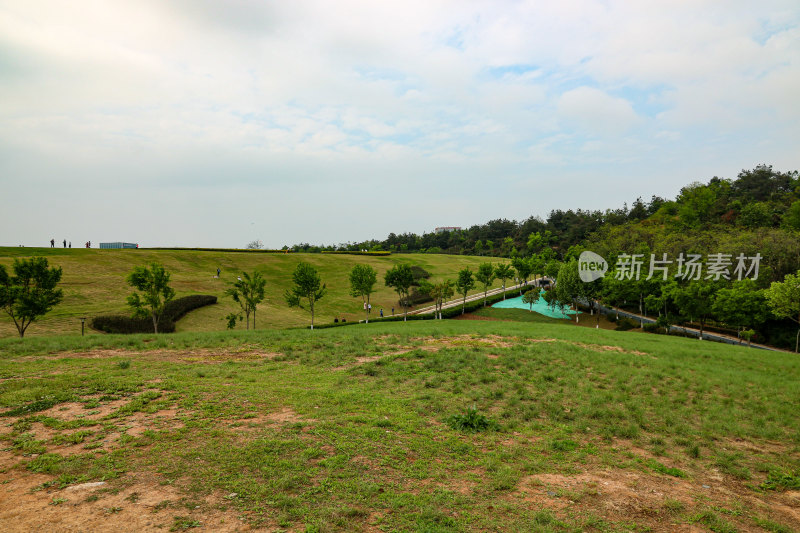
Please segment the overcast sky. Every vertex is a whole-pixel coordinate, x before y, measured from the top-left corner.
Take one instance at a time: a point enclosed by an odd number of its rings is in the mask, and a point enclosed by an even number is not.
[[[270,248],[301,242],[332,244],[387,236],[389,232],[426,232],[437,226],[469,226],[497,218],[522,219],[558,208],[607,209],[656,194],[673,198],[684,184],[717,176],[730,177],[764,162],[782,171],[800,169],[800,5],[797,0],[541,1],[364,1],[122,0],[76,1],[0,0],[0,245],[44,246],[53,238],[82,246],[84,242],[129,241],[145,246],[243,246],[257,238]]]

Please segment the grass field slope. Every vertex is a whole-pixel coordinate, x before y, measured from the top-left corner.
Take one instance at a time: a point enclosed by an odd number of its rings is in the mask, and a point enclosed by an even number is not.
[[[266,298],[257,311],[257,327],[271,329],[307,325],[310,321],[309,314],[299,308],[289,309],[284,300],[284,291],[291,286],[291,275],[299,261],[305,261],[316,267],[330,292],[318,303],[316,324],[329,323],[336,317],[351,321],[363,318],[361,300],[349,296],[349,272],[356,263],[369,264],[378,271],[377,291],[371,298],[374,317],[382,307],[387,315],[393,306],[399,312],[396,293],[384,286],[383,274],[398,263],[419,265],[431,273],[433,279],[455,278],[459,270],[469,266],[474,272],[478,265],[490,258],[444,255],[407,254],[382,257],[316,254],[277,254],[213,251],[131,249],[124,250],[25,248],[0,248],[0,263],[10,267],[14,258],[45,256],[52,266],[62,266],[63,276],[60,286],[64,291],[64,300],[47,315],[32,325],[25,336],[33,336],[80,332],[80,318],[113,313],[131,313],[124,301],[132,291],[124,280],[134,267],[156,261],[163,264],[172,274],[172,285],[178,296],[203,294],[218,295],[218,304],[191,312],[177,323],[177,331],[223,331],[226,326],[225,315],[240,309],[224,292],[242,271],[252,272],[257,269],[267,281]],[[0,337],[17,335],[13,323],[6,314],[0,317]],[[220,279],[214,279],[218,267],[222,271]]]
[[[312,331],[300,329],[136,335],[50,336],[0,339],[0,517],[4,531],[66,530],[209,531],[566,531],[797,531],[800,526],[800,361],[795,355],[669,337],[572,327],[567,323],[453,320],[385,323]],[[191,271],[209,273],[216,261],[199,254]],[[157,255],[163,261],[189,261],[187,257]]]

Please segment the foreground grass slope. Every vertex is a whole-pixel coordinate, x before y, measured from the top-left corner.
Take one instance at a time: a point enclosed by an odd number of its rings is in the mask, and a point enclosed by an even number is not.
[[[140,530],[204,528],[237,531],[245,525],[297,531],[588,531],[794,531],[800,527],[800,360],[796,356],[660,336],[597,330],[547,322],[432,321],[363,325],[312,332],[303,330],[132,336],[59,337],[0,340],[0,481],[7,499],[0,506],[0,519],[34,529],[56,519],[77,528],[89,522],[99,528],[137,524]],[[453,429],[448,421],[472,407],[497,423],[497,430],[476,433]],[[102,480],[108,484],[80,490],[82,483]]]
[[[457,272],[465,266],[477,271],[477,266],[488,258],[461,256],[410,254],[381,257],[311,254],[274,254],[177,250],[124,250],[24,248],[0,247],[0,264],[11,265],[15,257],[46,256],[51,266],[60,266],[63,270],[61,287],[64,291],[64,301],[45,317],[31,326],[26,335],[36,336],[80,332],[80,318],[112,313],[129,313],[124,300],[131,291],[124,280],[134,267],[153,261],[161,262],[172,274],[172,285],[178,296],[193,294],[217,295],[219,304],[192,312],[176,324],[178,331],[216,331],[226,329],[224,317],[239,308],[224,292],[242,271],[260,271],[267,281],[265,301],[258,307],[257,328],[278,328],[307,325],[310,321],[308,313],[300,309],[288,309],[283,297],[284,292],[291,284],[291,276],[298,262],[305,261],[317,268],[330,291],[318,304],[317,323],[330,323],[336,317],[353,321],[364,317],[360,301],[349,296],[349,272],[356,263],[369,264],[379,272],[377,291],[372,297],[374,317],[382,306],[387,315],[392,307],[397,307],[397,295],[383,284],[384,273],[398,263],[418,265],[429,271],[434,279],[455,278]],[[5,314],[0,319],[0,337],[16,335],[14,325]],[[222,270],[221,279],[214,279],[218,266]]]

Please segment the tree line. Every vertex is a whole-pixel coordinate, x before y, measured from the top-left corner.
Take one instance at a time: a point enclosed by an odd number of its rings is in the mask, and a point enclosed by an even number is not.
[[[795,338],[795,351],[800,350],[800,272],[786,274],[783,279],[761,286],[753,279],[729,280],[719,276],[686,280],[673,276],[637,278],[621,276],[614,269],[599,279],[587,283],[580,279],[577,258],[578,250],[573,248],[565,260],[560,260],[551,248],[544,248],[540,253],[513,258],[511,263],[482,263],[474,273],[469,267],[459,271],[455,280],[446,279],[436,282],[421,279],[418,289],[434,301],[434,316],[441,319],[443,303],[456,294],[461,297],[463,315],[468,293],[479,285],[483,289],[485,306],[489,288],[496,279],[501,281],[504,300],[507,280],[513,279],[519,286],[520,297],[532,307],[542,296],[551,307],[588,305],[599,321],[601,306],[632,309],[643,315],[650,313],[657,314],[656,324],[667,332],[676,324],[695,323],[699,325],[701,338],[709,321],[735,328],[738,335],[749,342],[758,331],[763,336],[770,331],[764,327],[779,320],[791,320],[799,326]],[[49,266],[46,258],[36,257],[28,259],[15,259],[11,274],[0,264],[0,308],[11,317],[21,338],[35,320],[50,311],[63,297],[63,291],[57,287],[62,275],[62,269]],[[154,262],[146,266],[136,266],[125,280],[135,290],[126,300],[134,316],[151,318],[155,334],[166,306],[176,295],[170,284],[170,274],[163,265]],[[293,285],[284,292],[284,299],[289,306],[306,309],[310,313],[313,330],[317,302],[327,294],[327,288],[316,269],[306,262],[299,262],[292,276]],[[264,299],[266,281],[258,271],[252,273],[242,272],[225,292],[241,307],[249,330],[251,313],[255,329],[257,307]],[[375,293],[378,276],[374,267],[357,263],[349,273],[350,296],[362,299],[365,311],[365,322],[369,322],[370,295]],[[384,284],[396,292],[407,320],[409,292],[415,281],[411,266],[398,263],[384,274]],[[540,295],[539,287],[526,290],[529,279],[552,279],[554,287]],[[244,317],[234,312],[226,317],[230,330]]]

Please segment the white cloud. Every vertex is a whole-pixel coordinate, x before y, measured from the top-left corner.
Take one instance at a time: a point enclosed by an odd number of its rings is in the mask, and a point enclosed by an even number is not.
[[[645,197],[657,186],[678,188],[710,168],[711,176],[769,161],[779,168],[797,168],[800,73],[800,10],[795,1],[675,1],[631,2],[622,0],[381,2],[302,0],[297,2],[133,1],[66,3],[46,0],[0,0],[0,184],[19,181],[63,187],[64,205],[79,204],[88,212],[138,185],[144,200],[171,186],[185,201],[174,207],[176,221],[192,221],[191,198],[224,198],[233,205],[218,210],[218,219],[239,217],[235,200],[215,195],[220,183],[235,191],[254,187],[269,197],[277,190],[291,202],[312,189],[321,214],[336,220],[336,189],[314,189],[331,177],[341,184],[362,182],[372,175],[370,193],[412,206],[420,195],[449,199],[456,183],[472,219],[458,222],[467,225],[495,216],[545,215],[551,206],[493,194],[482,185],[488,179],[525,191],[558,176],[607,175],[610,181],[646,175],[653,181],[638,181]],[[312,240],[311,232],[328,242],[353,238],[346,225],[318,227],[287,208],[294,234],[287,241]],[[586,186],[577,188],[562,207],[617,207],[618,196]],[[406,230],[404,219],[384,220],[380,205],[364,195],[361,208],[372,221],[367,237]],[[221,223],[197,235],[213,244],[241,245]],[[1,217],[26,217],[25,211],[5,193],[0,201]],[[415,212],[414,223],[440,221],[441,215]],[[52,219],[67,220],[72,216],[55,205]],[[33,239],[42,227],[24,224]],[[281,226],[273,219],[262,227]]]
[[[589,87],[580,87],[563,94],[558,103],[558,112],[569,121],[577,123],[593,135],[618,135],[624,133],[638,123],[639,119],[629,102],[622,98],[613,97],[602,91]]]

